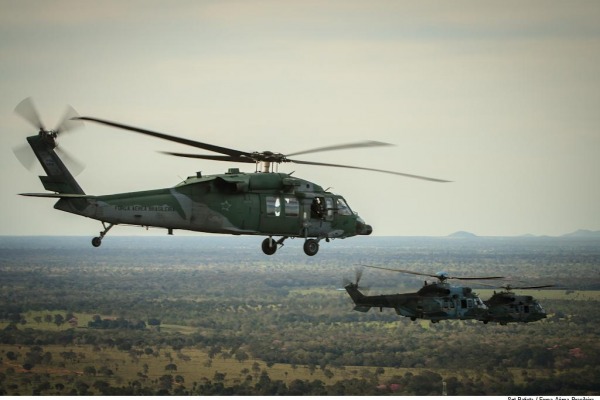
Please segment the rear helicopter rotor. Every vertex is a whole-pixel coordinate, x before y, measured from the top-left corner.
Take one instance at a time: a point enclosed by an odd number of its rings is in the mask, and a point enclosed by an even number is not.
[[[364,268],[360,267],[356,267],[355,270],[355,275],[354,282],[346,278],[344,278],[342,284],[342,288],[338,289],[339,290],[345,291],[345,288],[349,286],[356,289],[360,289],[364,290],[365,293],[368,293],[370,289],[370,286],[363,286],[359,285],[360,282],[362,278],[364,270]]]

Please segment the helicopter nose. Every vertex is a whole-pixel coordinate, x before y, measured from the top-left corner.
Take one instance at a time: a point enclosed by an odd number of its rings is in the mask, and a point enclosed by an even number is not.
[[[373,230],[372,226],[365,223],[363,222],[365,221],[357,221],[357,233],[360,235],[370,235],[373,231]]]

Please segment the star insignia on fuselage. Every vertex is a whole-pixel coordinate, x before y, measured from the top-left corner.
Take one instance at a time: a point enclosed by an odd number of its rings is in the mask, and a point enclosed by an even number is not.
[[[231,206],[231,205],[227,200],[221,203],[221,209],[224,211],[229,211]]]

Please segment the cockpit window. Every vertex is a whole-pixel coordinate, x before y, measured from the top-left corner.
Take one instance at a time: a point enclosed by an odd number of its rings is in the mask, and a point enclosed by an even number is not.
[[[337,210],[338,214],[343,215],[351,215],[352,213],[350,209],[344,199],[340,198],[338,198],[337,201]]]

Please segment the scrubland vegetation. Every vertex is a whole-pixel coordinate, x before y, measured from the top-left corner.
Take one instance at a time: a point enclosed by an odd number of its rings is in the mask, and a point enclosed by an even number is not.
[[[356,238],[324,244],[316,257],[304,256],[300,240],[290,241],[273,256],[265,256],[259,248],[261,237],[108,237],[101,248],[92,249],[88,238],[4,237],[0,239],[0,393],[11,395],[123,394],[262,395],[365,395],[369,394],[440,395],[444,389],[450,395],[600,394],[600,241],[596,239],[536,238]],[[560,288],[527,292],[540,300],[549,314],[547,319],[529,324],[487,325],[474,321],[413,322],[389,310],[355,313],[350,298],[340,288],[344,278],[352,280],[359,264],[394,267],[432,273],[443,271],[466,276],[500,275],[513,277],[513,284],[557,284]],[[366,268],[361,283],[371,287],[370,294],[415,291],[423,284],[420,278]],[[491,289],[472,285],[484,300]]]

